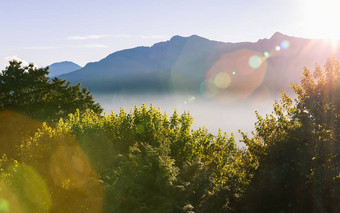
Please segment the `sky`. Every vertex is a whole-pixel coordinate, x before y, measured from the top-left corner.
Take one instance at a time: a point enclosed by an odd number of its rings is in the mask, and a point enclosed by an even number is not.
[[[336,0],[208,0],[85,0],[0,0],[0,58],[3,62],[0,66],[1,70],[6,66],[8,60],[15,58],[41,66],[46,66],[59,61],[72,61],[82,66],[89,62],[97,61],[116,51],[139,46],[150,46],[155,43],[168,40],[174,35],[189,36],[195,34],[213,40],[229,42],[251,41],[255,42],[259,39],[269,38],[277,31],[287,35],[308,38],[340,39],[340,30],[338,26],[340,15],[337,11],[340,7],[340,1]]]

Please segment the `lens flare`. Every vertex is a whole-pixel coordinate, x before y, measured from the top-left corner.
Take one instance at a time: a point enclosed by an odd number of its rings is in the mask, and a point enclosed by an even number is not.
[[[257,55],[254,55],[250,57],[248,62],[249,66],[255,69],[259,68],[260,67],[262,63],[262,59]]]
[[[0,198],[0,212],[9,212],[10,208],[9,207],[9,203],[6,199]]]
[[[207,88],[207,91],[210,96],[213,96],[217,94],[218,92],[218,88],[215,83],[214,80],[210,79],[209,79],[206,84]]]
[[[264,57],[267,58],[269,57],[269,52],[267,51],[264,52]]]
[[[196,98],[195,96],[192,96],[190,97],[186,100],[184,102],[185,105],[190,104],[194,102]]]
[[[215,83],[212,79],[208,79],[203,82],[202,82],[200,86],[200,90],[201,94],[211,97],[215,96],[218,92],[218,88],[216,87]]]
[[[225,89],[226,88],[230,85],[231,81],[230,77],[227,73],[223,72],[221,72],[217,74],[214,80],[216,86],[221,89]]]
[[[54,180],[56,185],[62,186],[63,181],[69,178],[72,182],[72,188],[86,188],[85,185],[91,177],[92,170],[88,160],[86,156],[82,150],[76,145],[64,145],[66,146],[61,146],[53,153],[51,157],[50,168],[50,173]]]
[[[290,44],[291,43],[287,40],[285,40],[281,42],[280,45],[280,49],[284,50],[285,49],[289,48]]]
[[[96,173],[92,168],[89,159],[86,154],[83,150],[78,144],[74,137],[65,135],[66,137],[60,140],[60,144],[55,150],[52,154],[50,160],[50,169],[49,173],[55,185],[59,186],[72,191],[76,191],[86,198],[87,201],[81,204],[85,208],[90,212],[101,212],[103,197],[103,188],[100,182],[97,180]],[[70,199],[77,199],[77,197],[70,197]],[[63,199],[61,196],[57,199]],[[57,194],[57,197],[62,195]],[[92,147],[93,151],[96,149]]]
[[[258,52],[246,49],[228,53],[220,57],[210,68],[206,74],[206,80],[202,82],[200,88],[202,93],[220,103],[225,104],[245,99],[251,95],[262,83],[267,69],[267,62],[263,56],[263,52]]]
[[[280,51],[281,50],[280,46],[276,46],[275,49],[276,51]]]
[[[202,81],[204,82],[201,82],[200,87],[200,92],[202,95],[206,95],[206,81]]]
[[[17,197],[20,202],[20,207],[27,210],[27,212],[36,212],[40,209],[40,212],[49,212],[50,206],[51,208],[52,203],[49,190],[44,178],[32,167],[25,165],[14,164],[6,170],[10,175],[10,179],[11,185],[17,186],[19,190],[15,192]],[[13,208],[13,205],[9,205],[9,208]],[[11,212],[14,212],[13,209],[10,209]]]
[[[20,200],[19,199],[20,195],[14,193],[14,192],[11,188],[10,190],[9,184],[8,184],[1,182],[0,183],[0,212],[22,212],[23,203],[18,201]]]

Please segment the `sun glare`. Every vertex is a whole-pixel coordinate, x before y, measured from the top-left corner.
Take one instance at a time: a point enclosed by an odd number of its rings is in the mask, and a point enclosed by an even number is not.
[[[326,0],[322,1],[316,0],[302,0],[301,9],[301,28],[305,30],[306,33],[310,34],[309,36],[314,38],[333,39],[340,40],[340,28],[337,26],[340,21],[340,14],[339,10],[340,6],[340,0]]]

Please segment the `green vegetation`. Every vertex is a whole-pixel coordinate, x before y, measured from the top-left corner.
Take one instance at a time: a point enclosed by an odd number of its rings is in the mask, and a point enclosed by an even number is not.
[[[314,73],[305,68],[301,81],[301,85],[291,85],[298,96],[294,103],[287,95],[283,93],[281,102],[274,105],[274,114],[263,117],[259,116],[256,125],[256,133],[252,139],[244,138],[251,154],[257,157],[259,165],[251,184],[244,196],[242,206],[245,213],[250,211],[259,212],[340,212],[340,116],[340,65],[334,58],[326,62],[324,71],[317,64]]]
[[[105,212],[185,212],[192,210],[206,212],[217,208],[228,209],[235,200],[238,194],[242,193],[249,178],[245,170],[249,168],[247,154],[237,148],[233,137],[228,138],[225,134],[219,133],[216,137],[210,134],[204,129],[194,131],[190,128],[192,121],[189,112],[178,116],[176,112],[169,118],[153,107],[148,108],[144,105],[140,108],[136,108],[127,115],[122,109],[119,113],[101,116],[91,111],[82,114],[78,111],[74,114],[70,114],[67,120],[61,119],[55,128],[44,125],[34,137],[29,140],[20,147],[21,162],[34,167],[44,178],[48,183],[52,196],[53,204],[51,211],[58,210],[62,207],[64,212],[72,212],[83,207],[91,212],[101,209]],[[74,199],[83,196],[83,200],[78,203],[67,203],[70,198]],[[214,199],[219,192],[224,198]],[[62,164],[71,164],[68,166]]]
[[[313,73],[305,69],[300,85],[292,85],[298,96],[294,101],[283,92],[281,101],[274,103],[274,113],[263,117],[257,114],[256,131],[250,136],[243,134],[244,149],[237,147],[233,135],[228,136],[220,131],[215,137],[203,128],[192,130],[191,126],[193,119],[188,112],[178,115],[176,111],[169,117],[151,105],[132,108],[128,114],[122,108],[118,114],[100,115],[99,105],[89,104],[95,108],[77,110],[55,122],[52,115],[44,117],[49,123],[43,123],[35,134],[20,141],[20,145],[4,151],[0,163],[0,211],[47,212],[233,212],[340,212],[340,142],[340,65],[335,59],[329,59],[326,63],[324,71],[318,65]],[[12,123],[11,128],[20,122],[22,126],[39,126],[39,122],[23,116],[2,111],[0,116],[6,115]],[[20,63],[12,62],[10,67],[20,67]],[[27,104],[37,99],[32,98],[26,100]],[[11,138],[7,138],[6,145],[10,144]],[[31,67],[27,70],[42,70]]]
[[[31,118],[38,119],[44,121],[56,121],[62,117],[66,117],[70,113],[74,113],[77,108],[82,112],[88,109],[92,110],[97,113],[101,113],[102,109],[99,105],[94,103],[93,98],[87,90],[88,89],[80,89],[80,83],[75,86],[71,86],[70,83],[55,77],[50,81],[48,77],[48,68],[37,68],[32,64],[23,67],[20,62],[14,60],[9,62],[10,63],[8,67],[0,73],[0,111],[8,110],[23,114]]]
[[[17,159],[17,148],[21,143],[23,139],[34,135],[34,134],[41,125],[41,121],[45,121],[53,125],[62,117],[67,117],[69,113],[74,113],[77,109],[83,112],[90,109],[99,114],[103,111],[99,104],[94,103],[93,98],[89,91],[80,88],[80,83],[72,87],[69,82],[54,77],[51,81],[48,77],[48,68],[37,68],[32,64],[25,66],[20,62],[14,60],[9,62],[9,66],[4,69],[0,74],[0,155],[6,153],[7,157]]]

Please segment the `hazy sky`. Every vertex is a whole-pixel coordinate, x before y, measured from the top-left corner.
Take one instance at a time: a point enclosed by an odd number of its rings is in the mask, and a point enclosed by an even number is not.
[[[262,38],[269,38],[274,32],[279,31],[287,35],[310,38],[340,38],[339,22],[340,16],[337,11],[340,7],[340,0],[325,0],[321,1],[307,0],[21,0],[20,0],[0,0],[0,57],[3,61],[0,65],[3,69],[6,60],[14,57],[33,62],[39,66],[45,66],[58,61],[70,60],[82,66],[88,62],[100,60],[109,54],[118,50],[144,45],[149,46],[157,42],[170,39],[174,35],[188,36],[194,34],[202,36],[209,39],[229,42],[248,41],[256,41]]]

